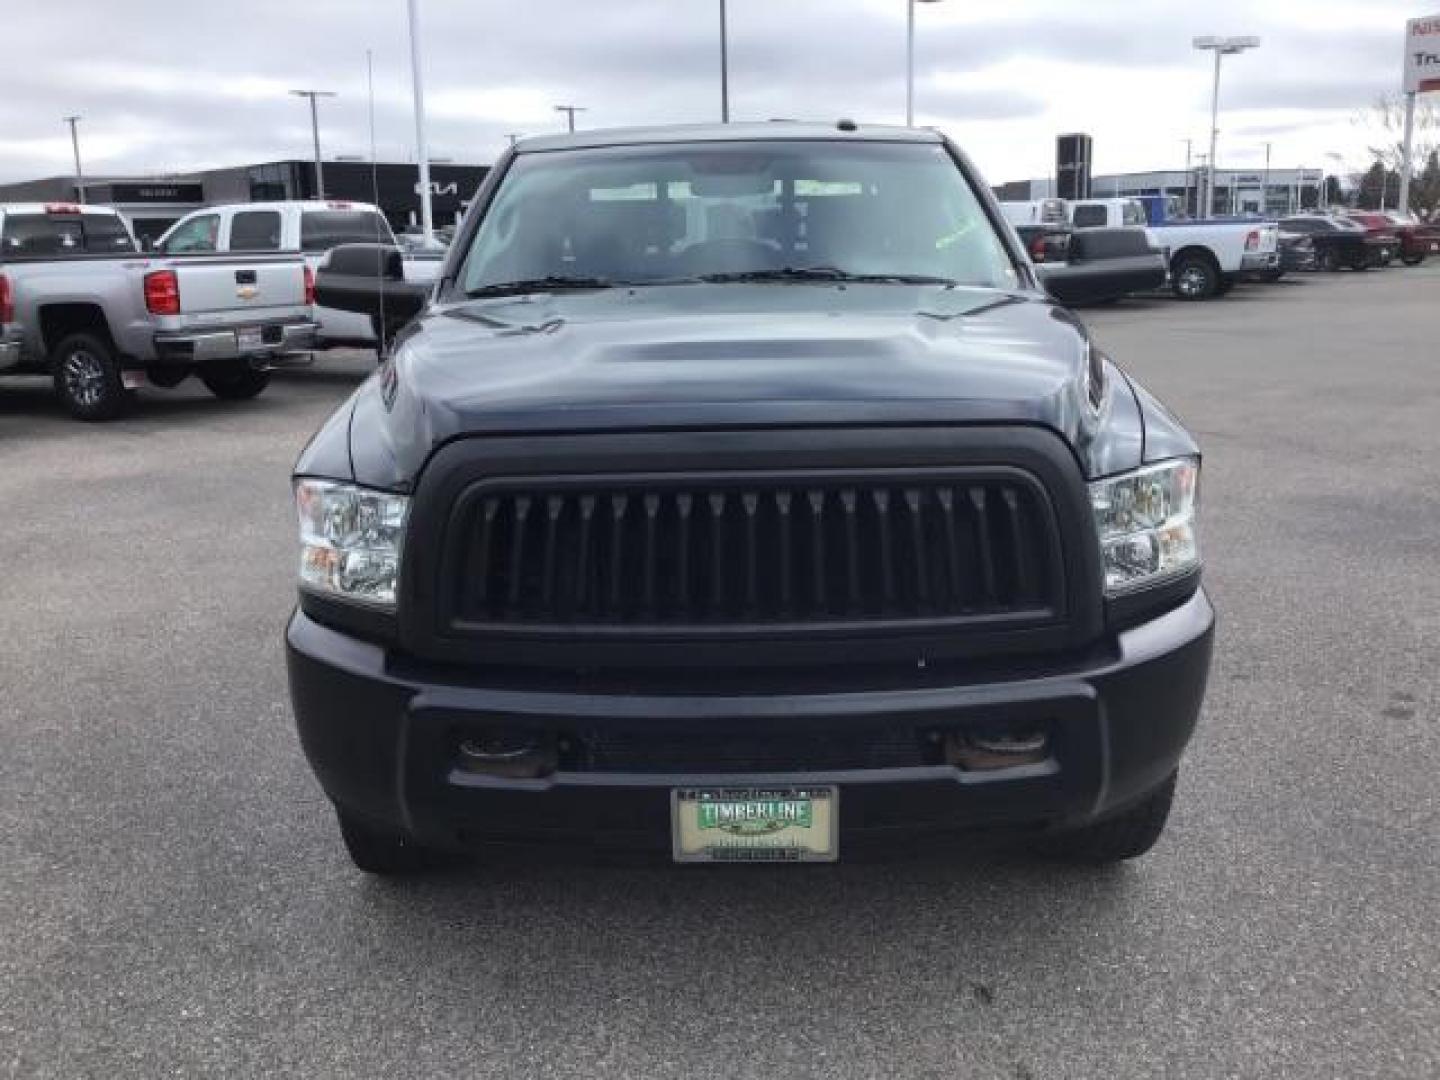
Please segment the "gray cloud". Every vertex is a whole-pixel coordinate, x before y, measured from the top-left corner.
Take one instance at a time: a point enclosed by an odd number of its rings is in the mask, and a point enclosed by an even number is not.
[[[374,49],[379,155],[404,160],[414,155],[404,0],[251,0],[242,6],[174,0],[133,0],[122,9],[101,0],[55,0],[6,11],[6,37],[13,54],[0,71],[0,180],[66,172],[70,162],[60,116],[83,112],[85,148],[94,172],[150,171],[309,155],[309,128],[303,103],[284,94],[291,87],[318,86],[341,91],[341,98],[322,104],[327,154],[367,151],[364,51]],[[917,51],[922,112],[959,130],[991,120],[1013,124],[1013,143],[1047,151],[1052,132],[1037,118],[1065,96],[1064,85],[956,84],[939,76],[973,74],[1019,59],[1136,72],[1136,95],[1166,94],[1178,110],[1202,110],[1208,90],[1202,59],[1189,48],[1191,35],[1216,31],[1261,33],[1263,51],[1228,64],[1225,97],[1231,130],[1242,130],[1245,110],[1287,108],[1314,112],[1361,107],[1396,79],[1399,16],[1359,20],[1384,4],[1354,0],[1357,29],[1337,33],[1293,17],[1307,6],[1239,0],[1061,3],[1057,0],[1015,0],[978,22],[941,17],[946,5],[922,9]],[[504,133],[558,128],[551,104],[568,100],[589,106],[586,124],[664,123],[717,118],[716,0],[422,0],[433,155],[487,161],[504,145]],[[839,116],[898,122],[903,101],[904,0],[731,0],[733,112],[740,118]],[[1114,113],[1122,119],[1129,103],[1117,100]]]

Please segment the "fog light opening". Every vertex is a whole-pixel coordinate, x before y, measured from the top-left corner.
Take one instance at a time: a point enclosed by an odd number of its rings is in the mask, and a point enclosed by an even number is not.
[[[946,762],[955,767],[972,771],[994,770],[1042,762],[1050,758],[1051,744],[1049,733],[1038,727],[953,731],[946,734],[944,746]]]
[[[467,772],[510,778],[538,778],[552,774],[557,769],[557,751],[553,735],[516,729],[495,728],[463,732],[458,740],[457,759],[459,766]]]

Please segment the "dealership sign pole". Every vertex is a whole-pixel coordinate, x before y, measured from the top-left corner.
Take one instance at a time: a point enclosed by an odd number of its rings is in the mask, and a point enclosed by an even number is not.
[[[1409,212],[1409,195],[1412,165],[1414,115],[1417,94],[1440,90],[1440,15],[1410,20],[1407,24],[1403,87],[1405,98],[1404,134],[1398,210],[1402,213]]]

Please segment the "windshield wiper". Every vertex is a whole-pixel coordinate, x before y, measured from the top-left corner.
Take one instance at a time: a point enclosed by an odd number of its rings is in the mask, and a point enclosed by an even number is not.
[[[958,284],[951,279],[937,276],[912,274],[866,274],[849,272],[839,268],[826,266],[814,266],[715,273],[698,275],[703,281],[714,283],[785,281],[805,282],[810,281],[885,284],[926,284],[952,286]]]
[[[471,298],[494,296],[518,295],[535,292],[567,290],[604,289],[616,287],[618,283],[603,278],[577,276],[552,275],[544,277],[483,285],[467,290],[466,295]]]

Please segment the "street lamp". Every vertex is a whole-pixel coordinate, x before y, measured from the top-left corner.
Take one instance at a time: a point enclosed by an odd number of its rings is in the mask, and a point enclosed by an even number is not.
[[[337,96],[335,92],[319,90],[290,90],[291,95],[309,99],[311,116],[314,153],[316,198],[320,200],[325,199],[323,176],[323,169],[318,126],[317,98]]]
[[[416,134],[416,153],[421,204],[421,224],[423,241],[428,245],[433,238],[433,193],[430,179],[428,145],[426,135],[420,31],[417,0],[407,0],[407,10],[412,78],[412,96]]]
[[[912,127],[914,122],[914,80],[915,70],[914,50],[915,8],[917,3],[936,3],[940,0],[907,0],[907,70],[906,93],[906,127]]]
[[[79,115],[74,115],[63,118],[64,122],[68,124],[70,128],[74,158],[76,185],[78,200],[83,205],[86,201],[85,192],[78,139],[77,124],[83,118]]]
[[[556,112],[563,112],[567,114],[568,130],[572,133],[576,130],[575,123],[575,113],[587,111],[585,107],[570,105],[555,105],[554,108]]]
[[[1212,122],[1208,184],[1201,184],[1204,197],[1205,217],[1209,217],[1213,211],[1216,165],[1216,145],[1218,138],[1218,101],[1221,60],[1224,55],[1235,55],[1260,45],[1260,38],[1252,36],[1222,37],[1211,36],[1193,38],[1192,44],[1195,49],[1202,51],[1214,51],[1214,71],[1212,95]]]

